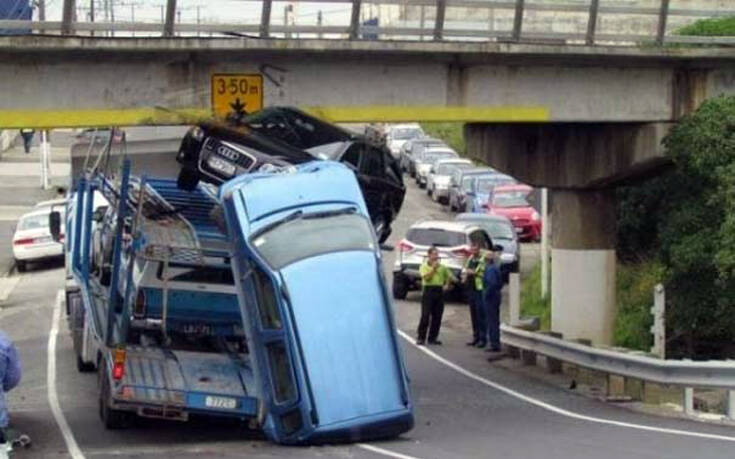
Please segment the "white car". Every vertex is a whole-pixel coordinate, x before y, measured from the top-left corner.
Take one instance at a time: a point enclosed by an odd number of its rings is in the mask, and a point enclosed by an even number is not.
[[[419,269],[428,254],[428,249],[432,246],[436,246],[442,263],[459,279],[461,270],[470,254],[470,242],[477,242],[482,250],[490,250],[492,241],[485,230],[479,225],[473,222],[445,221],[427,221],[419,221],[410,227],[404,239],[399,242],[398,249],[393,271],[393,298],[398,299],[404,299],[410,290],[416,290],[421,288]]]
[[[420,188],[426,188],[428,175],[437,160],[459,158],[459,156],[453,149],[446,147],[433,147],[424,150],[420,158],[416,162],[416,182]]]
[[[402,146],[408,141],[419,138],[424,136],[424,133],[421,127],[416,123],[411,123],[409,124],[399,124],[391,126],[387,134],[387,144],[392,154],[396,157],[400,155]]]
[[[28,263],[53,258],[58,258],[64,255],[64,243],[54,241],[49,228],[49,215],[52,207],[43,207],[35,209],[21,217],[16,228],[12,243],[12,248],[16,266],[19,272],[26,272]],[[64,208],[60,206],[53,209],[60,211],[62,215],[62,221],[64,221]],[[63,228],[61,236],[63,241]]]
[[[449,196],[449,190],[452,174],[455,169],[466,169],[474,167],[473,162],[467,159],[452,158],[450,159],[442,159],[437,161],[432,168],[427,179],[427,194],[435,201],[444,204],[448,204]]]

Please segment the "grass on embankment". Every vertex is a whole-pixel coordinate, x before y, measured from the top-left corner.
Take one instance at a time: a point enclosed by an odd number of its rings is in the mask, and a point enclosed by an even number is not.
[[[616,276],[617,312],[614,334],[614,345],[632,349],[649,351],[652,343],[652,337],[650,330],[653,320],[650,310],[653,304],[653,288],[663,277],[663,267],[655,262],[645,261],[637,264],[618,264]],[[551,304],[550,297],[541,298],[541,282],[540,265],[536,265],[522,281],[521,290],[521,316],[536,316],[540,318],[541,330],[550,330],[551,318]]]

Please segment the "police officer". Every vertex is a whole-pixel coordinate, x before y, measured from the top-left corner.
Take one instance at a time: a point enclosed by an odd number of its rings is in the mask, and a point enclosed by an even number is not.
[[[472,341],[465,343],[469,346],[475,346],[479,348],[485,347],[486,343],[487,332],[486,313],[483,298],[483,278],[485,267],[484,255],[480,253],[480,246],[478,242],[472,241],[470,248],[470,255],[464,265],[462,272],[462,281],[465,286],[470,312],[473,333],[473,337]]]
[[[484,301],[487,313],[487,330],[489,338],[489,343],[488,352],[501,352],[500,335],[500,315],[501,293],[503,285],[503,279],[498,265],[495,261],[495,253],[491,250],[485,253],[485,266],[483,278],[484,296]]]
[[[11,340],[0,330],[0,443],[5,443],[9,421],[8,411],[5,398],[5,393],[14,388],[19,383],[21,376],[21,372],[20,363],[17,351]]]
[[[422,345],[426,342],[427,327],[429,332],[428,339],[428,344],[439,345],[443,344],[438,339],[444,307],[444,292],[449,289],[451,284],[455,279],[450,270],[440,263],[438,249],[433,245],[428,251],[427,260],[420,266],[420,273],[422,284],[422,299],[421,318],[418,327],[416,345]]]

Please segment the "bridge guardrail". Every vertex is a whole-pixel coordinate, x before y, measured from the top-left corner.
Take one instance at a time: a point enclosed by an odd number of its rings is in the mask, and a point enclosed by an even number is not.
[[[176,22],[176,0],[167,0],[161,11],[161,23],[125,21],[89,22],[75,20],[77,0],[63,0],[62,21],[35,21],[0,19],[0,32],[57,34],[68,35],[125,32],[140,32],[164,36],[209,33],[252,36],[262,38],[303,38],[397,40],[435,40],[518,42],[547,42],[567,44],[606,45],[641,45],[686,44],[735,45],[735,37],[681,36],[667,30],[668,18],[681,17],[696,19],[735,16],[735,3],[731,9],[674,8],[675,0],[656,0],[658,6],[652,7],[652,0],[634,5],[616,0],[571,0],[567,3],[548,3],[519,0],[296,0],[290,4],[306,3],[343,4],[352,5],[349,24],[335,26],[287,24],[285,17],[280,25],[272,20],[273,0],[261,0],[260,22],[256,24],[228,23],[216,24],[186,23]],[[419,25],[366,25],[360,21],[367,5],[405,8],[421,7],[421,20]],[[467,20],[457,27],[458,21],[446,21],[448,8],[467,8],[497,12],[505,11],[510,27],[498,28],[486,21],[481,28],[467,27]],[[655,28],[650,34],[630,33],[600,33],[601,15],[628,15],[647,18]],[[566,13],[586,16],[585,32],[554,31],[553,20],[546,21],[549,30],[540,30],[532,15],[545,13]],[[429,20],[425,20],[424,8],[430,8]],[[475,20],[474,25],[482,25],[484,21],[467,18]]]
[[[693,388],[714,388],[727,390],[727,405],[726,414],[729,419],[735,420],[735,361],[712,361],[664,360],[648,356],[614,351],[569,341],[540,333],[523,330],[506,325],[501,325],[501,340],[506,347],[514,348],[581,367],[601,372],[669,386],[684,387],[684,411],[689,414],[694,413],[693,400]]]

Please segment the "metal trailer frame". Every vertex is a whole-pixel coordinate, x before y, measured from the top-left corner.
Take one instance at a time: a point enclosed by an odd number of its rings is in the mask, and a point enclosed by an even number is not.
[[[231,353],[209,354],[203,357],[216,365],[231,364],[234,369],[227,377],[239,385],[242,395],[235,398],[222,397],[202,389],[192,391],[184,376],[186,371],[176,352],[160,347],[145,347],[126,344],[131,319],[132,267],[136,257],[167,263],[172,260],[203,261],[205,253],[199,246],[195,227],[143,178],[139,182],[130,178],[130,161],[125,159],[118,187],[105,176],[91,173],[79,179],[76,196],[73,233],[68,235],[74,285],[67,289],[67,301],[80,371],[99,370],[101,383],[100,410],[115,418],[110,422],[102,415],[107,428],[124,428],[131,411],[143,416],[186,421],[190,412],[254,420],[258,420],[262,404],[250,394],[241,372],[246,363]],[[100,191],[117,210],[113,247],[110,285],[99,287],[90,280],[90,258],[94,191]],[[143,208],[151,202],[163,206],[177,223],[188,233],[188,244],[168,245],[163,231],[155,237],[145,236],[140,229],[148,223],[142,216]],[[135,382],[114,388],[127,399],[123,400],[112,396],[116,365],[121,364]],[[126,219],[130,213],[135,215],[132,236],[127,241],[123,233]],[[121,279],[124,250],[128,252],[128,268],[125,280]],[[197,352],[181,352],[191,358],[202,358]],[[165,305],[161,331],[165,334]],[[228,406],[232,399],[235,406]]]

